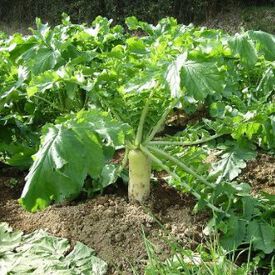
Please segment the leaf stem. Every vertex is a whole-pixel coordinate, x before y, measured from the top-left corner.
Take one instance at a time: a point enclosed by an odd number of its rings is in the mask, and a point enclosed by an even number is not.
[[[179,98],[177,98],[173,100],[167,108],[157,123],[153,128],[150,134],[146,139],[145,143],[146,143],[152,140],[159,131],[168,115],[172,109],[176,106],[179,101]]]
[[[153,90],[154,91],[153,89],[149,96],[148,100],[147,100],[145,105],[142,111],[140,118],[137,132],[135,141],[135,145],[138,146],[139,146],[142,140],[143,131],[144,127],[145,119],[147,115],[149,110],[150,100],[153,94]]]
[[[208,202],[204,199],[202,199],[201,195],[194,190],[194,189],[184,182],[182,182],[180,177],[174,172],[170,170],[170,168],[166,165],[159,159],[154,155],[145,147],[141,145],[140,148],[143,152],[145,154],[154,162],[158,165],[169,174],[174,178],[179,181],[180,181],[183,186],[190,192],[199,200],[201,200],[205,201],[206,205],[215,212],[223,213],[224,214],[228,217],[230,217],[230,215],[229,214],[224,212],[223,210],[218,208],[212,204]]]
[[[159,155],[172,162],[181,168],[186,172],[192,175],[207,186],[208,186],[215,189],[216,185],[209,182],[201,176],[197,174],[194,170],[190,168],[181,161],[178,159],[161,150],[151,146],[148,146],[149,149],[155,153]]]
[[[146,144],[151,145],[170,145],[187,146],[189,146],[196,145],[208,142],[217,138],[224,135],[225,134],[216,134],[208,138],[202,139],[197,140],[192,142],[176,141],[168,141],[156,140],[150,141]]]

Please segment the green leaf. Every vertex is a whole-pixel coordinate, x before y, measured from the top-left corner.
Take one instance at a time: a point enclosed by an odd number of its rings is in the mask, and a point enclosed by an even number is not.
[[[255,213],[256,208],[258,205],[258,201],[256,200],[252,197],[250,195],[251,192],[246,192],[248,193],[244,193],[243,196],[242,200],[243,210],[243,217],[247,220],[251,220],[253,216]],[[240,196],[243,194],[241,194],[237,194]]]
[[[31,69],[33,73],[37,75],[38,74],[43,72],[54,68],[58,61],[59,53],[50,49],[42,49],[44,48],[37,50],[36,54],[33,59],[33,66]]]
[[[226,104],[225,104],[222,102],[213,102],[210,106],[210,110],[209,110],[211,117],[223,118],[225,116],[226,110]]]
[[[37,92],[41,92],[42,93],[54,87],[55,83],[59,80],[59,78],[58,74],[54,71],[47,71],[37,76],[33,77],[27,89],[27,93],[29,97],[30,97],[37,93]]]
[[[92,181],[92,186],[88,185],[85,189],[89,196],[94,194],[97,192],[101,191],[108,186],[112,184],[117,180],[118,176],[119,176],[117,172],[118,168],[118,165],[112,164],[106,164],[102,170],[101,176],[97,178]]]
[[[7,102],[10,99],[16,97],[16,95],[18,92],[18,88],[19,88],[24,85],[24,82],[28,79],[29,75],[29,72],[26,67],[20,66],[17,69],[17,81],[16,81],[11,85],[7,91],[0,93],[0,105]]]
[[[60,202],[65,199],[69,199],[79,194],[82,188],[84,181],[88,173],[93,176],[97,176],[100,172],[103,166],[104,157],[101,145],[94,133],[82,128],[67,128],[63,125],[57,125],[49,128],[46,135],[43,138],[42,146],[35,156],[34,162],[26,179],[27,181],[20,199],[20,203],[29,211],[36,211],[44,208],[52,201]]]
[[[241,172],[242,169],[246,167],[246,161],[255,158],[257,153],[244,143],[236,143],[230,144],[227,145],[225,144],[223,153],[220,160],[212,165],[212,169],[210,173],[210,177],[217,177],[217,182],[220,183],[224,179],[229,179],[230,181],[237,177]]]
[[[240,58],[241,62],[249,66],[254,66],[257,61],[257,52],[253,43],[249,38],[247,34],[236,34],[235,36],[228,41],[228,43],[234,55]]]
[[[173,97],[181,97],[182,95],[181,83],[180,72],[182,68],[185,63],[187,56],[187,54],[185,53],[178,56],[175,61],[174,61],[169,65],[166,76],[166,80],[169,86],[172,98]]]
[[[223,72],[219,71],[217,65],[211,62],[205,62],[187,61],[182,68],[181,75],[181,84],[186,90],[186,95],[192,97],[196,100],[201,100],[205,99],[208,95],[216,93],[221,93],[223,90],[225,85]]]
[[[126,43],[130,51],[131,52],[137,54],[146,54],[147,52],[145,43],[140,39],[136,37],[132,37],[128,39],[127,38]]]
[[[29,68],[34,75],[37,75],[46,71],[54,68],[58,62],[62,61],[61,60],[60,54],[58,50],[50,49],[52,48],[38,47],[39,48],[34,47],[30,48],[27,52],[23,53],[22,58],[25,62],[24,64]]]
[[[0,152],[5,152],[5,158],[3,162],[9,165],[21,168],[28,168],[32,165],[32,160],[31,156],[35,153],[37,149],[35,146],[31,147],[25,144],[17,142],[17,143],[13,142],[8,144],[0,142]]]
[[[154,32],[154,26],[145,22],[140,21],[134,16],[130,16],[132,17],[127,17],[125,21],[126,24],[130,31],[131,30],[136,30],[140,29],[152,35]]]
[[[260,250],[267,254],[272,253],[275,249],[275,228],[270,225],[266,223],[262,223],[255,220],[253,220],[253,221],[249,223],[247,230],[247,240],[248,242],[252,242],[252,244],[255,250]]]
[[[117,178],[117,174],[116,173],[117,169],[117,165],[113,164],[108,164],[107,166],[106,164],[102,171],[102,173],[100,179],[100,184],[102,189],[113,183],[114,183]]]
[[[128,133],[129,127],[110,118],[109,114],[93,109],[89,111],[82,111],[78,113],[62,119],[62,123],[45,128],[46,133],[42,138],[42,143],[40,148],[34,158],[34,162],[26,178],[27,181],[20,199],[20,203],[29,211],[36,211],[44,208],[49,205],[52,201],[61,202],[67,199],[73,198],[79,194],[83,187],[86,176],[89,175],[93,178],[99,178],[101,175],[105,158],[103,149],[107,146],[121,146],[124,142],[125,137]]]
[[[133,138],[133,132],[131,128],[128,124],[119,122],[111,118],[107,112],[99,112],[95,109],[91,109],[90,111],[82,111],[78,112],[76,118],[79,123],[86,123],[87,127],[98,134],[105,142],[105,146],[110,146],[118,147],[124,144],[126,139]]]
[[[257,40],[256,41],[259,45],[260,50],[262,50],[267,60],[274,61],[275,59],[275,36],[272,34],[267,33],[262,31],[249,31],[248,34],[253,40]]]
[[[67,81],[63,84],[65,84],[66,93],[69,99],[74,100],[76,92],[77,92],[79,88],[77,84],[75,82],[71,81]]]
[[[126,25],[128,26],[129,30],[138,30],[136,29],[140,28],[140,23],[136,17],[134,16],[130,16],[132,17],[127,17],[125,21]]]
[[[221,243],[224,248],[231,251],[236,249],[237,248],[244,242],[246,234],[246,221],[238,218],[237,216],[231,216],[231,217],[225,227],[224,234],[221,239]]]
[[[263,74],[263,75],[260,81],[259,80],[259,84],[256,89],[256,92],[261,94],[262,96],[261,100],[262,99],[265,103],[266,102],[275,89],[275,76],[273,71],[271,67],[268,67]]]
[[[266,149],[271,149],[275,148],[275,117],[273,114],[275,111],[275,105],[272,101],[264,104],[260,101],[255,104],[253,109],[243,114],[239,112],[238,116],[233,117],[233,122],[231,118],[227,122],[228,124],[233,125],[231,136],[235,139],[239,140],[244,137],[247,138],[256,144]]]
[[[258,134],[261,128],[261,123],[253,121],[247,121],[249,122],[244,121],[246,122],[241,123],[238,125],[237,125],[232,134],[232,137],[236,139],[241,139],[242,136],[247,136],[247,138],[251,140],[253,136]]]
[[[208,94],[213,94],[216,92],[222,92],[225,85],[223,72],[219,71],[217,65],[211,62],[207,62],[187,61],[187,53],[183,53],[176,58],[168,67],[167,72],[165,77],[169,87],[172,97],[182,97],[184,94],[196,100],[202,100],[206,98]]]

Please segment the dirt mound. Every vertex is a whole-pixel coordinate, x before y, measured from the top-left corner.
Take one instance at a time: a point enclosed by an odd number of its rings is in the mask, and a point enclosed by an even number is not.
[[[259,154],[256,159],[248,162],[246,167],[239,178],[242,181],[249,183],[252,187],[255,192],[263,191],[275,195],[275,156],[264,154]]]
[[[164,257],[169,254],[169,249],[164,240],[165,230],[159,225],[158,221],[182,244],[192,247],[197,241],[201,243],[201,231],[205,220],[203,216],[198,216],[194,217],[191,213],[194,205],[194,201],[191,197],[177,193],[174,189],[170,188],[163,184],[153,186],[151,197],[148,203],[144,206],[129,203],[127,199],[125,187],[113,190],[111,194],[106,194],[80,202],[74,202],[67,205],[57,205],[49,207],[45,211],[33,214],[25,212],[17,203],[18,192],[4,184],[2,179],[0,186],[1,193],[0,200],[3,202],[0,207],[0,220],[8,222],[13,227],[29,232],[42,228],[55,235],[68,238],[71,242],[80,241],[96,250],[98,256],[105,260],[111,266],[110,270],[110,274],[115,274],[119,271],[131,272],[131,265],[138,267],[140,271],[144,268],[147,258],[142,233],[142,228],[147,238],[155,244],[160,254]],[[5,182],[9,178],[5,177]]]
[[[115,274],[119,271],[124,271],[131,274],[131,266],[138,267],[139,271],[143,270],[147,260],[142,231],[151,242],[155,244],[160,256],[165,257],[169,254],[169,248],[165,240],[166,232],[175,237],[179,244],[191,247],[202,240],[202,229],[208,217],[201,215],[191,215],[195,202],[191,196],[179,193],[162,182],[161,177],[157,176],[160,183],[153,185],[150,199],[146,205],[130,204],[127,199],[127,188],[122,185],[112,187],[103,194],[91,199],[72,202],[68,204],[50,206],[45,211],[33,214],[26,212],[18,205],[17,201],[24,183],[24,173],[6,169],[4,174],[2,168],[0,180],[0,221],[5,221],[15,228],[30,232],[42,228],[57,236],[68,238],[73,244],[78,240],[96,250],[99,256],[110,265],[110,274]],[[274,194],[275,186],[275,157],[267,154],[259,154],[256,160],[250,161],[247,165],[239,179],[251,184],[255,192],[262,191]],[[13,187],[15,179],[17,184]]]

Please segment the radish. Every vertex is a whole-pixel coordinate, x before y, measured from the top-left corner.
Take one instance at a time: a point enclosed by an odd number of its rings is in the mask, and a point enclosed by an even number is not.
[[[130,201],[134,201],[143,202],[149,197],[150,193],[150,189],[151,167],[151,162],[149,158],[141,150],[135,149],[130,151],[128,156],[129,160],[129,176],[128,195]]]

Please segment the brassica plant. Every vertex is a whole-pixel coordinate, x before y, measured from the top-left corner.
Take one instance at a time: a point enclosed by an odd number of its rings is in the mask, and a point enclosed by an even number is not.
[[[260,31],[243,32],[232,36],[221,31],[181,25],[172,18],[163,19],[155,26],[131,17],[126,20],[127,30],[105,18],[99,17],[89,25],[72,24],[66,15],[60,25],[52,28],[38,20],[36,29],[29,35],[15,34],[9,37],[3,36],[0,40],[0,161],[23,169],[30,168],[20,202],[25,209],[34,212],[45,208],[52,203],[76,198],[82,191],[90,195],[101,191],[120,177],[128,183],[129,199],[143,203],[149,196],[153,171],[162,171],[167,182],[181,191],[193,194],[197,200],[196,210],[208,208],[214,213],[205,231],[218,231],[222,234],[221,245],[230,251],[244,244],[252,245],[253,250],[270,254],[275,249],[274,228],[274,199],[270,195],[252,196],[249,184],[233,182],[246,165],[246,161],[253,159],[257,155],[256,147],[273,153],[275,148],[275,107],[274,98],[275,82],[274,78],[275,40],[273,35]],[[167,131],[167,127],[180,114],[185,122],[173,132]],[[207,154],[214,151],[216,159],[211,166],[207,161]]]
[[[207,143],[229,134],[237,141],[244,137],[266,148],[274,148],[272,116],[274,104],[259,117],[248,110],[252,106],[254,110],[261,106],[261,100],[270,101],[274,86],[274,36],[260,31],[251,31],[231,36],[217,30],[180,25],[172,18],[163,19],[155,26],[130,17],[126,21],[129,33],[120,26],[113,26],[107,19],[99,17],[90,25],[73,25],[65,15],[61,25],[51,28],[37,19],[37,29],[29,36],[15,35],[1,42],[3,59],[1,66],[1,75],[4,80],[0,101],[6,128],[11,124],[11,134],[18,143],[12,148],[9,142],[2,144],[7,163],[15,164],[30,163],[30,155],[37,146],[37,137],[41,135],[39,149],[33,160],[20,201],[27,210],[34,211],[44,208],[52,202],[58,202],[76,197],[83,189],[87,175],[93,179],[92,192],[96,192],[115,181],[129,164],[129,200],[142,202],[149,197],[152,168],[166,171],[170,178],[185,190],[190,192],[214,211],[222,211],[201,195],[196,185],[212,189],[225,178],[221,173],[209,175],[207,171],[199,167],[200,158],[193,158],[199,151],[194,146]],[[204,126],[180,132],[175,136],[160,135],[168,118],[176,108],[191,118],[201,108],[208,108],[214,121],[203,119]],[[124,147],[124,157],[120,166],[111,161],[116,150]],[[257,132],[261,130],[261,145],[251,131]],[[248,92],[246,86],[250,84],[255,93]],[[141,36],[131,35],[130,31],[139,32]],[[27,130],[18,127],[18,119]],[[24,142],[20,141],[23,132]],[[258,80],[253,82],[252,75]],[[43,126],[42,131],[36,130]],[[219,179],[215,184],[215,177]]]

